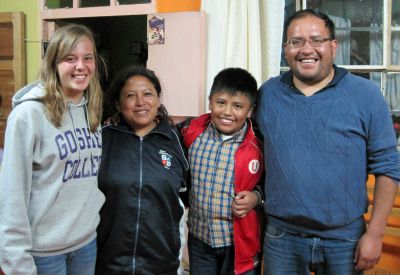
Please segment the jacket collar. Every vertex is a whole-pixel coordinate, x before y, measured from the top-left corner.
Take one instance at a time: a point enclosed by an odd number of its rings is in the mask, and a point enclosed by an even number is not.
[[[211,124],[211,114],[209,113],[207,113],[202,115],[196,119],[192,120],[193,123],[197,124],[197,126],[201,126],[204,129]],[[252,122],[250,119],[247,119],[247,129],[244,129],[244,131],[248,130],[247,131],[244,138],[243,142],[246,142],[255,137],[255,135],[253,131]]]
[[[146,135],[160,134],[165,136],[170,139],[173,139],[173,134],[171,130],[171,127],[169,123],[167,118],[160,118],[159,121],[154,129],[149,133]],[[126,132],[130,134],[133,134],[133,130],[131,128],[126,122],[120,114],[120,118],[121,118],[120,122],[117,126],[111,125],[110,128],[115,130],[120,131]]]

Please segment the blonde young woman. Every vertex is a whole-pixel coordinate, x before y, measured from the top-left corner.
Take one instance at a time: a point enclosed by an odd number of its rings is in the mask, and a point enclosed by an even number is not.
[[[96,51],[93,36],[90,30],[80,25],[67,25],[57,30],[51,38],[41,69],[39,81],[32,83],[18,91],[13,98],[13,109],[7,121],[4,158],[0,176],[0,266],[5,274],[55,274],[93,274],[96,260],[96,228],[99,221],[99,211],[104,201],[104,196],[97,186],[97,173],[101,157],[101,143],[100,122],[102,110],[102,94],[96,70]]]

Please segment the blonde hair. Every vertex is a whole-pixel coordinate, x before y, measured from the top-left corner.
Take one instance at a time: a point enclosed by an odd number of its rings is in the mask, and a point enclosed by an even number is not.
[[[88,118],[91,132],[94,132],[101,122],[102,108],[102,92],[99,80],[99,76],[97,62],[97,52],[95,46],[94,38],[92,33],[86,26],[75,24],[70,24],[62,27],[55,31],[50,40],[42,64],[40,72],[40,80],[43,82],[46,93],[43,99],[46,107],[46,114],[51,122],[57,127],[61,127],[63,116],[67,107],[65,98],[57,71],[57,64],[62,60],[73,50],[83,37],[87,37],[92,43],[96,67],[94,75],[84,93],[88,103]]]

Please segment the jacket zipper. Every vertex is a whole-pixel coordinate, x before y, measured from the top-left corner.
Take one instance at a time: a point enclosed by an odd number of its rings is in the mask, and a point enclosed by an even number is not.
[[[143,180],[143,161],[142,157],[143,149],[143,137],[140,137],[140,148],[139,153],[140,151],[139,166],[139,170],[140,168],[139,175],[139,187],[138,200],[137,215],[136,228],[134,242],[133,254],[132,263],[132,275],[136,274],[135,273],[136,267],[136,253],[138,240],[139,230],[140,215],[141,209],[141,195]]]

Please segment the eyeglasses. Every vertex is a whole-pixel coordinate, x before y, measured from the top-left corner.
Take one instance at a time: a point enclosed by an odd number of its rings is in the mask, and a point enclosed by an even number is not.
[[[293,47],[294,48],[300,48],[304,47],[306,42],[309,42],[310,46],[314,48],[321,47],[325,42],[333,40],[330,38],[325,38],[319,37],[317,38],[313,38],[309,40],[307,40],[299,38],[293,38],[286,41],[286,43]]]

